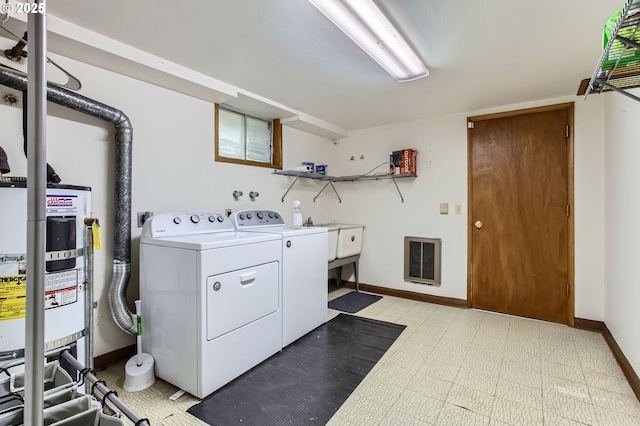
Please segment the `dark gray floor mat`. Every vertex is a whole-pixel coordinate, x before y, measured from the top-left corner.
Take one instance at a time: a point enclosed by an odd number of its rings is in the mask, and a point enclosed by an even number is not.
[[[349,313],[356,313],[381,299],[382,296],[363,293],[355,291],[353,291],[330,301],[327,306],[331,309]]]
[[[213,426],[243,425],[248,426],[326,424],[366,375],[402,332],[406,326],[342,314],[322,325],[262,363],[187,410],[191,414]]]

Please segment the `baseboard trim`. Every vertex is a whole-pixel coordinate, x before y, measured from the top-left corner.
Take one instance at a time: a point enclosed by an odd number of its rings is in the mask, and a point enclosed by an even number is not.
[[[574,328],[582,329],[590,331],[594,331],[604,333],[607,328],[604,322],[587,319],[579,318],[574,318]]]
[[[467,301],[463,299],[452,298],[419,293],[405,290],[401,290],[367,284],[359,283],[360,290],[373,293],[419,301],[461,308],[468,308]],[[343,285],[348,288],[355,289],[355,282],[343,281]]]
[[[94,370],[102,369],[111,365],[130,358],[136,354],[136,344],[127,346],[105,354],[98,356],[94,358]]]
[[[640,379],[629,362],[619,346],[618,345],[610,331],[605,325],[605,331],[603,332],[603,336],[608,344],[629,383],[637,398],[640,402]]]
[[[603,336],[625,376],[638,400],[640,401],[640,379],[619,346],[608,328],[604,322],[579,318],[575,318],[574,327],[592,331],[600,332]]]

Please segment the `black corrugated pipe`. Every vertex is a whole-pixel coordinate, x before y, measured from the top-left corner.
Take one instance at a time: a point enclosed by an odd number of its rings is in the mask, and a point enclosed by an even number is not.
[[[133,130],[128,117],[121,111],[53,84],[49,83],[47,87],[47,101],[102,119],[111,123],[115,126],[115,158],[114,201],[116,206],[114,210],[114,247],[113,276],[108,295],[111,313],[117,325],[124,331],[130,334],[136,334],[136,327],[132,319],[132,313],[126,302],[126,292],[130,275],[131,251],[131,193],[132,171],[132,136]],[[24,92],[27,88],[27,75],[0,65],[0,84]]]
[[[8,157],[4,149],[0,146],[0,176],[3,174],[10,173],[10,168],[8,160]]]

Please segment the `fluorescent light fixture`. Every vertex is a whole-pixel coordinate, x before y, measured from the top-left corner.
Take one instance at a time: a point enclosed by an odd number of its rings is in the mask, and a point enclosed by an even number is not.
[[[428,75],[429,71],[424,64],[375,4],[370,0],[308,0],[390,74],[399,82],[415,80]]]

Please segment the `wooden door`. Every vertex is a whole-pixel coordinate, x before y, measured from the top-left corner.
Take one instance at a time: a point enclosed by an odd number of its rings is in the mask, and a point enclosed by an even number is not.
[[[571,203],[569,197],[569,132],[573,109],[572,104],[559,109],[515,113],[511,116],[469,118],[473,125],[469,130],[470,160],[470,298],[472,307],[538,319],[572,324],[573,307],[570,303],[569,254],[569,210]]]

